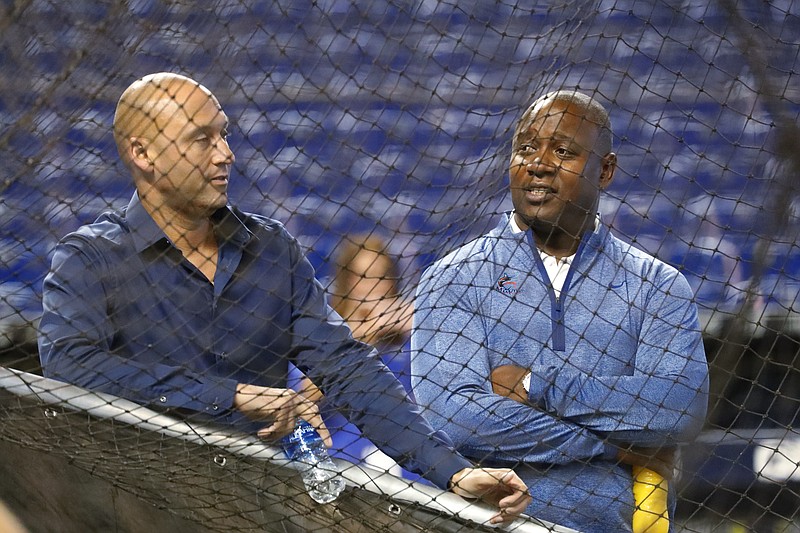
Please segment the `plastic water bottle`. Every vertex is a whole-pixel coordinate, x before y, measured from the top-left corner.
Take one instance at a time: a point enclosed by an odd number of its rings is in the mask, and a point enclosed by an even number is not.
[[[298,419],[295,429],[283,439],[283,446],[287,457],[298,464],[304,484],[310,497],[317,502],[323,504],[329,503],[335,500],[345,488],[345,484],[339,473],[338,469],[330,457],[324,442],[315,429],[306,420]]]

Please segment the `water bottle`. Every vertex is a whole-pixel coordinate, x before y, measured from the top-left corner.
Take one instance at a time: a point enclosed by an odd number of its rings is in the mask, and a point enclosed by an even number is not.
[[[283,438],[283,447],[288,458],[298,464],[304,484],[310,497],[317,502],[322,504],[329,503],[335,500],[345,488],[345,483],[339,474],[338,469],[330,457],[324,442],[314,428],[306,420],[298,419],[294,431]]]

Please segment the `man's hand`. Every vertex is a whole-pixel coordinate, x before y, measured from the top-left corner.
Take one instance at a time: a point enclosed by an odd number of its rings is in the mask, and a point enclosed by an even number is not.
[[[297,418],[302,418],[314,426],[328,448],[332,446],[330,434],[325,425],[316,404],[291,389],[275,388],[244,384],[238,384],[234,402],[234,407],[249,417],[256,420],[271,420],[272,424],[258,431],[258,437],[265,439],[278,439],[288,434],[294,429]]]
[[[527,394],[522,385],[523,378],[531,371],[527,369],[513,365],[504,365],[496,368],[492,371],[490,376],[492,383],[492,388],[494,393],[499,395],[508,397],[521,403],[527,403]]]
[[[465,498],[477,498],[500,508],[499,512],[491,518],[490,523],[497,524],[511,522],[526,509],[532,499],[524,482],[511,469],[497,468],[466,468],[454,474],[450,481],[450,491]]]
[[[620,446],[617,453],[617,460],[621,463],[633,466],[640,466],[651,470],[657,473],[667,480],[671,480],[674,474],[675,448],[645,448],[629,446]]]

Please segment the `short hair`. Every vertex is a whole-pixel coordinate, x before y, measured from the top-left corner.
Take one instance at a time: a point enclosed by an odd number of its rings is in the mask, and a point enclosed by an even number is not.
[[[512,143],[515,147],[521,133],[530,127],[535,110],[545,103],[563,102],[577,106],[583,113],[583,118],[598,127],[597,151],[600,156],[604,156],[612,151],[613,133],[609,113],[600,102],[588,95],[574,90],[561,90],[548,93],[536,99],[524,112],[515,129]]]

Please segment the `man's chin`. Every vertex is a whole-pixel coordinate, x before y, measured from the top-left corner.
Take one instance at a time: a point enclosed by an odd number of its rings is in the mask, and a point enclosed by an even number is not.
[[[208,207],[213,211],[215,211],[226,206],[228,203],[228,197],[227,193],[219,195],[210,202]]]
[[[531,213],[530,211],[524,214],[519,211],[516,211],[514,217],[515,215],[515,220],[519,227],[524,230],[527,230],[535,226],[541,222],[541,220],[537,213]]]
[[[225,196],[212,200],[214,201],[205,202],[196,205],[197,211],[206,216],[210,216],[219,210],[227,206],[227,196]]]

